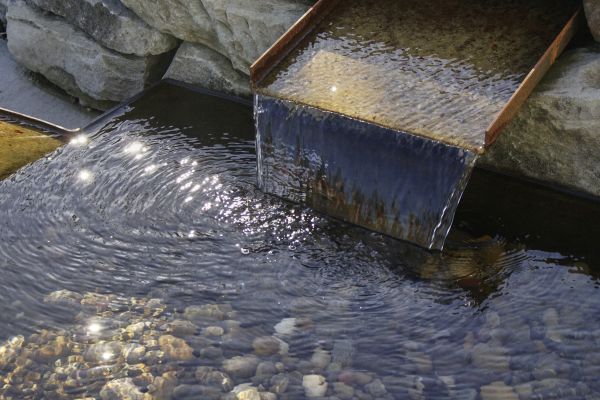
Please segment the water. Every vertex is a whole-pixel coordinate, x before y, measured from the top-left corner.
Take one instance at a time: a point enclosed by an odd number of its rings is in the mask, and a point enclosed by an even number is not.
[[[551,0],[468,0],[431,0],[418,2],[407,0],[348,0],[340,3],[259,86],[259,91],[264,94],[339,113],[390,128],[429,138],[479,152],[484,147],[486,130],[579,6],[577,1]]]
[[[301,202],[335,217],[432,249],[441,250],[463,191],[478,155],[484,152],[486,131],[576,10],[577,1],[431,0],[418,2],[406,0],[349,0],[339,3],[256,87],[256,97],[260,187],[267,192],[292,201]]]
[[[258,155],[258,184],[263,191],[295,202],[306,204],[331,216],[433,249],[442,249],[458,204],[478,155],[471,151],[395,131],[316,109],[258,94],[255,101]]]
[[[303,375],[320,374],[327,380],[327,394],[341,399],[351,391],[359,398],[493,399],[496,392],[511,398],[599,399],[600,316],[600,260],[597,243],[600,217],[599,205],[559,195],[477,171],[458,211],[446,251],[436,254],[329,218],[262,193],[257,187],[252,112],[248,106],[208,97],[164,83],[95,127],[88,141],[83,137],[0,182],[0,339],[12,341],[0,349],[1,398],[75,398],[107,396],[114,384],[136,397],[143,392],[160,399],[175,391],[175,398],[218,398],[234,385],[251,382],[273,392],[286,377],[290,383],[278,399],[304,399]],[[269,346],[259,346],[260,371],[240,371],[229,373],[233,382],[208,380],[205,365],[224,370],[223,360],[252,353],[254,338],[273,335],[288,343],[287,355],[273,354]],[[144,344],[145,355],[137,357],[121,347]],[[57,290],[71,290],[61,296],[46,297]],[[173,339],[179,335],[189,348]]]

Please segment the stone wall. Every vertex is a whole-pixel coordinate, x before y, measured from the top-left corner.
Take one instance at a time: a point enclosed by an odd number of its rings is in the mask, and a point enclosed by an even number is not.
[[[308,9],[312,0],[157,0],[153,1],[141,0],[0,0],[0,18],[7,21],[8,47],[14,58],[25,67],[44,76],[52,82],[91,107],[105,109],[116,102],[123,101],[164,76],[214,90],[250,97],[249,66]]]

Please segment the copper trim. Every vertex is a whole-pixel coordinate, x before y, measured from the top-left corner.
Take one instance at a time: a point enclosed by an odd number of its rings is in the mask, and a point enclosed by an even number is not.
[[[257,60],[250,66],[250,76],[253,87],[255,87],[295,48],[299,45],[300,41],[306,37],[334,8],[341,0],[320,0],[312,7],[282,36]]]
[[[535,88],[566,47],[575,34],[582,21],[583,15],[583,11],[581,7],[571,18],[541,58],[529,73],[494,120],[486,130],[485,143],[486,148],[492,145],[498,137],[502,130],[515,116],[520,108],[531,94]]]

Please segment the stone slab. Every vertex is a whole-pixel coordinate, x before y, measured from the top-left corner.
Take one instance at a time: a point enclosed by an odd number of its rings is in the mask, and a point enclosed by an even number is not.
[[[244,97],[251,97],[250,82],[249,77],[234,69],[229,59],[221,54],[201,44],[184,43],[178,50],[164,78],[169,78],[212,90],[231,94]]]
[[[0,40],[0,81],[0,107],[37,118],[68,129],[75,129],[85,126],[99,114],[76,104],[76,99],[47,84],[29,71],[17,64],[13,59],[8,50],[6,41]]]
[[[116,102],[120,102],[140,92],[149,84],[159,79],[164,73],[172,55],[140,57],[122,54],[101,46],[90,37],[61,18],[46,14],[22,1],[11,2],[7,15],[8,23],[7,27],[8,47],[15,60],[27,68],[44,76],[49,80],[86,104],[99,109],[106,109]]]
[[[522,176],[590,195],[600,198],[600,44],[586,48],[575,49],[564,54],[550,71],[522,108],[517,116],[505,129],[497,141],[480,161],[481,166],[511,175]]]
[[[118,0],[28,0],[42,9],[62,17],[85,32],[101,44],[106,47],[125,54],[131,54],[139,56],[156,55],[170,51],[177,46],[177,40],[171,36],[158,31],[147,24]]]

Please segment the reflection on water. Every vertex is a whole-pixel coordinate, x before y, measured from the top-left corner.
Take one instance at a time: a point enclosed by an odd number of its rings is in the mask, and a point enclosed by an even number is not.
[[[526,188],[487,174],[476,174],[474,190],[466,194],[445,252],[436,254],[334,220],[263,194],[257,189],[252,117],[249,107],[163,84],[94,128],[87,140],[76,140],[0,183],[0,337],[7,342],[0,349],[1,397],[8,398],[165,398],[269,398],[292,399],[321,395],[342,399],[497,399],[592,399],[600,397],[599,253],[594,241],[600,227],[598,206],[557,196],[545,202],[527,196]],[[80,178],[84,170],[92,180],[83,183]],[[526,225],[530,219],[547,225]],[[577,210],[575,218],[566,209]]]

